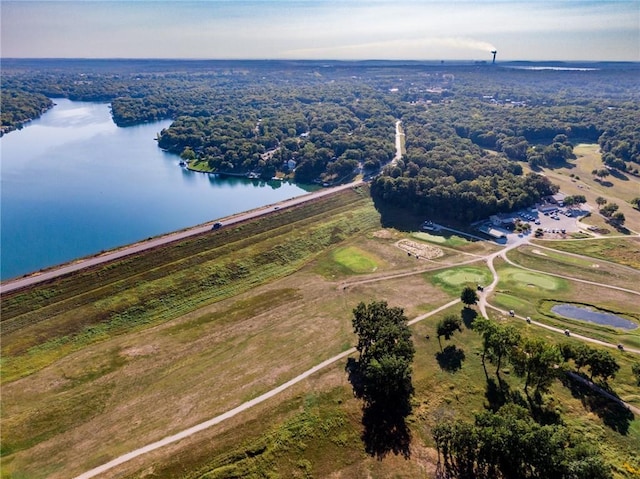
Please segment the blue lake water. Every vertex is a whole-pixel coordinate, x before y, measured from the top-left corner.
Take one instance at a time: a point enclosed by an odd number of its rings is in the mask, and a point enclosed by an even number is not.
[[[579,307],[568,304],[560,304],[552,307],[551,311],[557,314],[571,319],[575,319],[603,325],[626,329],[634,329],[639,326],[634,322],[620,317],[611,313],[599,311],[584,307]]]
[[[112,120],[108,104],[55,99],[55,107],[20,130],[9,133],[0,139],[1,176],[0,276],[3,280],[150,237],[191,226],[307,193],[302,187],[285,182],[262,182],[190,172],[178,166],[179,158],[158,148],[154,139],[160,130],[169,126],[170,120],[123,128],[117,127]]]

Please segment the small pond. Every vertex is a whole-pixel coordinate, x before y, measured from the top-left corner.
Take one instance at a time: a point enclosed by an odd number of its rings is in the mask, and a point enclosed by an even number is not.
[[[552,307],[551,311],[559,315],[572,319],[580,320],[612,327],[628,329],[635,329],[639,326],[635,322],[622,318],[614,314],[600,311],[587,307],[580,307],[568,304],[559,304]]]

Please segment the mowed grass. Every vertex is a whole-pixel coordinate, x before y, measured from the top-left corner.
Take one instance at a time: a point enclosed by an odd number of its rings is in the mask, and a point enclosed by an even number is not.
[[[347,273],[353,273],[358,274],[375,272],[378,267],[378,264],[380,260],[373,255],[355,246],[348,246],[350,247],[339,248],[333,251],[331,255],[334,262],[339,269]]]
[[[414,232],[411,236],[418,239],[447,246],[454,248],[458,247],[467,246],[473,242],[466,239],[466,238],[452,234],[447,236],[434,234],[423,232]]]
[[[557,291],[568,288],[565,280],[551,276],[520,269],[513,267],[502,267],[499,273],[500,279],[499,286],[506,289],[513,288],[519,290],[526,288],[530,288],[537,291]]]
[[[614,344],[621,343],[629,347],[637,347],[640,337],[640,329],[629,330],[599,325],[583,321],[561,317],[550,311],[553,305],[563,303],[574,303],[587,304],[599,309],[616,312],[627,319],[639,322],[640,318],[637,312],[638,295],[601,287],[597,285],[581,283],[567,279],[520,269],[501,261],[495,261],[500,278],[498,285],[491,301],[506,310],[513,310],[521,316],[529,316],[533,319],[563,329],[568,328],[575,333]],[[563,272],[563,265],[554,263],[552,257],[542,258],[535,254],[528,256],[510,253],[510,257],[531,259],[529,266],[535,269],[538,264],[545,263],[545,269],[554,272]],[[600,280],[606,284],[606,276]]]
[[[572,256],[563,252],[544,249],[539,249],[534,246],[525,246],[508,252],[508,258],[519,265],[544,272],[561,274],[580,279],[592,281],[634,290],[640,291],[640,270],[618,265],[611,262],[598,259]],[[554,244],[564,246],[566,242],[557,242]],[[548,246],[547,241],[543,245]]]
[[[605,240],[600,239],[567,241],[545,241],[540,243],[547,247],[562,251],[591,257],[613,262],[640,270],[640,238],[609,238]]]
[[[433,283],[454,296],[459,296],[462,290],[465,286],[469,286],[475,289],[477,285],[486,285],[491,283],[493,278],[490,271],[484,267],[462,266],[447,269],[434,273],[427,273],[427,275]]]

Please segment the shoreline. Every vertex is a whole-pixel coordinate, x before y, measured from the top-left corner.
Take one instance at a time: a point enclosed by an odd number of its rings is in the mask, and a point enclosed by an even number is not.
[[[330,195],[349,188],[354,188],[363,184],[362,180],[352,182],[330,188],[326,188],[311,192],[282,201],[237,213],[225,217],[213,219],[204,223],[153,237],[94,254],[74,259],[74,260],[5,280],[0,281],[0,295],[28,287],[91,267],[172,243],[193,236],[210,232],[214,223],[221,222],[225,227],[263,216],[311,201],[324,196]]]

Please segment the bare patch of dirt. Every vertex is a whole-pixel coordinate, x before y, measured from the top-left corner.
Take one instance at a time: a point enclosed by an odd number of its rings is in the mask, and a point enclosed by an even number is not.
[[[145,345],[136,347],[132,347],[122,350],[120,354],[125,357],[133,357],[148,356],[156,353],[157,349],[154,345],[149,344]]]
[[[394,236],[393,232],[387,229],[383,229],[377,231],[373,233],[374,238],[387,239],[392,239]]]
[[[547,254],[543,252],[542,251],[537,249],[533,249],[532,251],[533,253],[538,255],[547,256]]]
[[[434,259],[440,257],[444,255],[443,251],[440,248],[411,241],[411,240],[404,239],[397,242],[396,245],[399,248],[417,257],[427,259]]]

